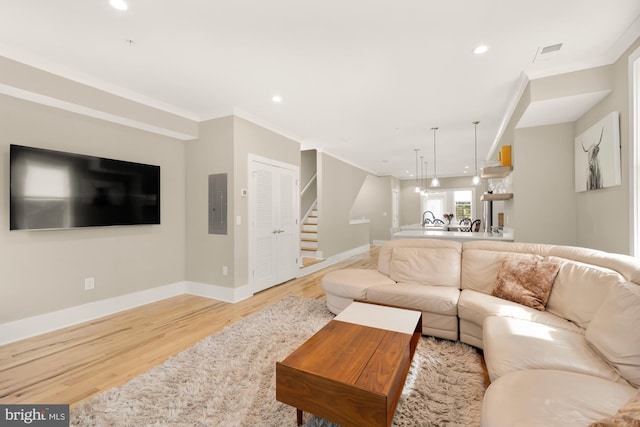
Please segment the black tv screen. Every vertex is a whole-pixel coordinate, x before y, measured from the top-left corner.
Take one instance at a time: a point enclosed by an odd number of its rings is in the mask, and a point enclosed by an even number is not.
[[[160,167],[156,166],[84,155],[23,146],[10,145],[10,230],[57,229],[81,227],[130,225],[143,224],[160,224]]]

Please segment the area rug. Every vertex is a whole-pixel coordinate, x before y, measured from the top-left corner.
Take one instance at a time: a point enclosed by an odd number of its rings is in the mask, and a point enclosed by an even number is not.
[[[333,317],[322,301],[290,296],[234,324],[121,386],[102,393],[84,402],[71,412],[71,426],[226,426],[296,426],[295,409],[275,400],[275,362],[282,360]],[[393,422],[393,426],[479,426],[481,400],[485,389],[481,362],[476,351],[465,344],[421,337]],[[335,425],[305,412],[304,427],[327,427]]]

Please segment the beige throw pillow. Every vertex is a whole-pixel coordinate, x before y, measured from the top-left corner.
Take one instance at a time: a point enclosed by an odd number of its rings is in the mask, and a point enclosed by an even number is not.
[[[544,312],[556,275],[560,268],[559,264],[545,261],[537,256],[528,257],[516,256],[508,256],[503,259],[491,295],[518,303]]]
[[[591,424],[589,427],[640,427],[640,393],[638,393],[630,399],[623,407],[619,409],[616,415],[612,416]]]

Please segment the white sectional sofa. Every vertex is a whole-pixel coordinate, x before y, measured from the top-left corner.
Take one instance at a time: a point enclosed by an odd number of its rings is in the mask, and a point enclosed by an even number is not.
[[[462,243],[424,239],[387,241],[380,250],[377,270],[346,269],[330,272],[322,278],[329,310],[337,314],[354,300],[365,300],[421,310],[423,314],[423,333],[451,340],[459,340],[483,350],[491,383],[484,397],[481,425],[486,426],[555,426],[624,425],[620,420],[632,417],[640,425],[640,275],[640,261],[632,257],[583,248],[537,244],[478,241]],[[613,421],[605,421],[606,417],[618,417]]]

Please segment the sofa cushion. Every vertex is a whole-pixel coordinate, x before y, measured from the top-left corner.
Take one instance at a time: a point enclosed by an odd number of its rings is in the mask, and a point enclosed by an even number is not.
[[[453,250],[448,250],[440,248],[405,247],[398,247],[393,249],[390,265],[390,278],[397,282],[412,283],[428,285],[432,285],[449,286],[459,288],[460,278],[460,258],[458,253]]]
[[[636,427],[640,426],[640,392],[635,395],[621,408],[617,411],[616,415],[612,416],[589,425],[589,427]]]
[[[578,333],[583,334],[584,330],[571,322],[544,311],[540,311],[509,301],[480,292],[466,289],[461,291],[461,293],[458,304],[458,316],[462,319],[472,322],[479,326],[482,326],[485,318],[494,315],[510,317],[537,322],[561,328]]]
[[[559,269],[559,264],[544,261],[542,257],[533,255],[530,257],[508,256],[503,259],[493,288],[492,295],[528,306],[544,312],[550,292]]]
[[[637,392],[633,387],[592,376],[570,372],[547,370],[528,370],[513,372],[499,378],[488,387],[484,396],[481,413],[481,427],[543,426],[547,427],[586,426],[593,422],[614,414],[632,396]]]
[[[496,279],[498,271],[503,259],[507,256],[513,256],[521,254],[524,258],[532,255],[547,256],[551,246],[542,244],[484,241],[472,241],[463,243],[461,274],[461,289],[470,289],[490,294]]]
[[[456,316],[457,314],[457,305],[460,293],[459,289],[450,287],[400,283],[393,285],[380,285],[371,287],[367,289],[367,300],[375,302],[415,309],[427,312]]]
[[[620,376],[587,342],[583,334],[555,327],[525,320],[496,316],[485,318],[483,329],[483,343],[485,359],[488,373],[492,381],[511,372],[529,369],[549,369],[580,373],[599,377],[613,381],[627,383]]]
[[[462,243],[458,242],[433,239],[399,239],[385,242],[380,249],[378,259],[378,271],[386,275],[390,275],[390,266],[392,258],[393,250],[400,247],[415,248],[423,248],[431,251],[424,252],[429,254],[438,253],[442,254],[446,253],[450,256],[451,266],[457,262],[458,266],[455,267],[458,271],[456,282],[459,287],[460,279],[459,273],[462,248]]]
[[[560,268],[549,297],[546,309],[552,313],[572,321],[582,327],[586,328],[609,291],[616,284],[625,281],[624,277],[616,271],[594,265],[556,257],[549,257],[550,261],[560,263]]]
[[[602,251],[588,248],[567,246],[552,246],[548,255],[573,260],[587,264],[600,266],[620,273],[626,280],[631,282],[640,283],[640,260],[632,256]]]
[[[637,387],[640,385],[640,287],[630,281],[614,286],[594,316],[586,330],[586,339],[611,365],[615,367],[622,376]]]
[[[322,285],[324,290],[329,293],[342,297],[357,299],[366,299],[366,289],[369,287],[382,284],[396,284],[389,277],[375,270],[369,269],[342,269],[332,271],[324,275],[322,279]]]

